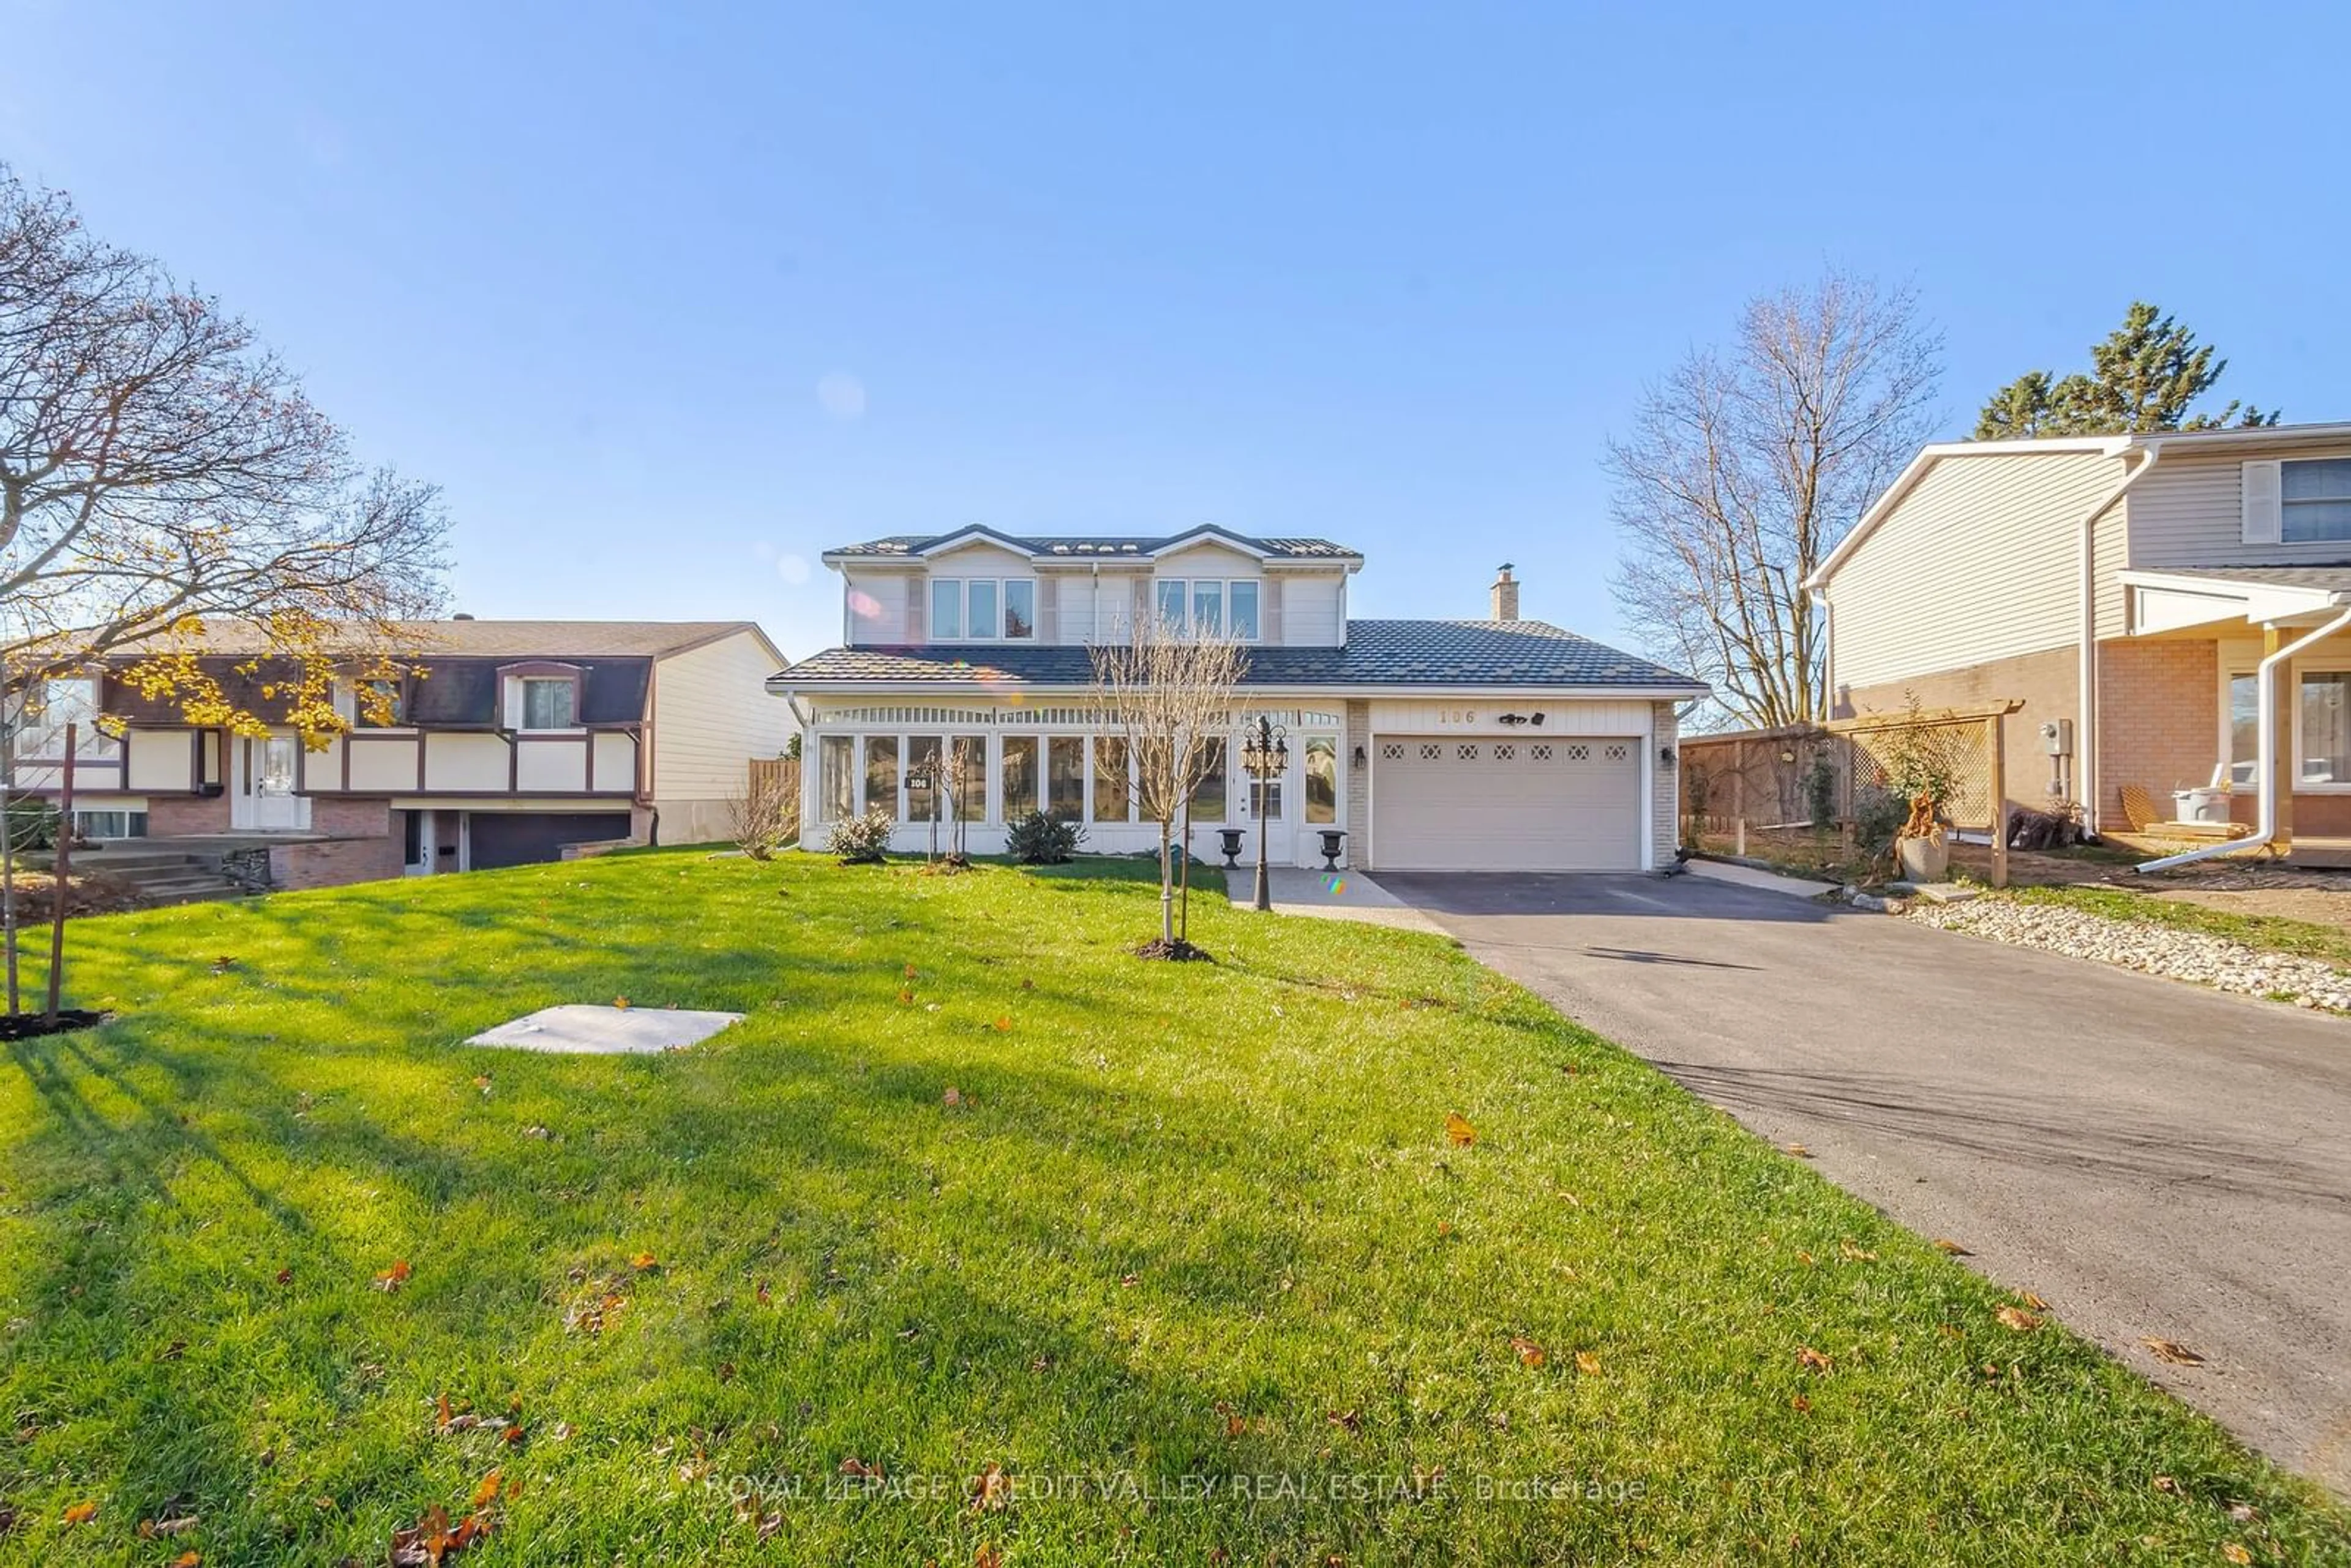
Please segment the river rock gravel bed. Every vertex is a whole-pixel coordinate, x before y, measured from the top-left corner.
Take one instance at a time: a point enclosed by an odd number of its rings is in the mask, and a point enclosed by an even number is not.
[[[1990,896],[1956,904],[1915,903],[1905,911],[1907,918],[1937,927],[2017,946],[2033,947],[2253,996],[2290,1001],[2306,1009],[2351,1013],[2351,975],[2312,958],[2256,949],[2232,940],[2148,923],[2116,920],[2074,909]]]

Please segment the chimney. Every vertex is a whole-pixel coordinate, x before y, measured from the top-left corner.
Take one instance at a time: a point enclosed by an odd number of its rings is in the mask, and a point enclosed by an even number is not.
[[[1498,621],[1517,621],[1520,617],[1519,582],[1512,577],[1512,564],[1505,562],[1499,567],[1497,578],[1489,589],[1491,619]]]

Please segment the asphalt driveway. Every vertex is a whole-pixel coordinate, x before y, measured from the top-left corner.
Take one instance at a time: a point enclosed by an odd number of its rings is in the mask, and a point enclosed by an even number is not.
[[[1378,881],[1569,1016],[1646,1058],[1774,1143],[1802,1142],[1825,1175],[1924,1235],[1959,1239],[1990,1277],[2043,1296],[2064,1321],[2288,1466],[2351,1493],[2351,1022],[1698,877],[1392,874]],[[2210,1358],[2199,1368],[2158,1363],[2140,1343],[2148,1335],[2186,1344]]]

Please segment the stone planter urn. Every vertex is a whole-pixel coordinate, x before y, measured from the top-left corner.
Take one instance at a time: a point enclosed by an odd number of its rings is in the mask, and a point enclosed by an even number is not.
[[[1905,836],[1896,841],[1896,848],[1897,863],[1903,880],[1915,883],[1939,883],[1947,879],[1949,857],[1948,840],[1944,832],[1938,830],[1929,837]]]

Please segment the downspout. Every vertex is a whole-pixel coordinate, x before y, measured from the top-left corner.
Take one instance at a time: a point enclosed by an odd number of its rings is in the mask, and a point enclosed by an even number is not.
[[[2257,669],[2257,775],[2259,785],[2257,821],[2251,838],[2228,840],[2138,864],[2134,869],[2140,873],[2151,873],[2224,854],[2247,852],[2267,848],[2276,837],[2278,811],[2277,763],[2281,742],[2275,669],[2302,650],[2351,625],[2351,605],[2314,630],[2263,657]]]
[[[2096,525],[2158,462],[2163,446],[2160,441],[2149,441],[2141,449],[2145,457],[2082,520],[2078,544],[2080,643],[2077,672],[2076,772],[2074,794],[2082,808],[2084,831],[2091,838],[2096,837],[2100,798],[2097,767],[2096,601],[2097,591],[2095,537]]]

